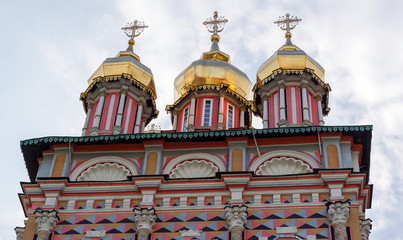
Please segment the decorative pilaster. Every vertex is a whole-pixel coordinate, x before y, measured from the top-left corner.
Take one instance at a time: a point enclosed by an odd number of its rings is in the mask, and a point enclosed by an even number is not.
[[[85,136],[87,131],[89,122],[91,115],[93,106],[93,102],[90,102],[88,105],[88,109],[85,120],[84,126],[82,130],[82,136]]]
[[[120,134],[122,129],[121,123],[122,125],[124,107],[128,88],[127,86],[122,86],[122,88],[120,92],[120,96],[117,113],[116,116],[115,126],[113,128],[113,133],[116,134]]]
[[[173,119],[173,130],[177,130],[178,116],[179,113],[178,110],[174,110],[172,111]]]
[[[279,81],[278,85],[279,89],[279,97],[280,105],[280,119],[278,125],[278,126],[283,127],[287,126],[286,111],[285,101],[286,102],[285,96],[285,92],[286,86],[284,82],[285,81]]]
[[[372,220],[368,218],[366,219],[361,219],[359,220],[360,222],[361,240],[369,240],[369,236],[371,232],[372,226]]]
[[[194,131],[195,129],[195,104],[197,96],[195,93],[192,93],[191,98],[190,110],[189,115],[189,120],[188,131]]]
[[[143,107],[144,107],[146,103],[144,99],[140,99],[137,101],[138,105],[136,116],[135,126],[134,129],[134,133],[139,133],[141,128],[140,124],[141,122]]]
[[[16,240],[23,240],[24,233],[25,231],[25,227],[17,227],[13,230],[15,230],[16,236]]]
[[[134,208],[136,227],[137,240],[148,240],[149,236],[151,233],[157,217],[155,213],[155,209],[153,208],[141,208],[137,207],[139,208]]]
[[[245,126],[245,113],[246,109],[243,107],[241,108],[240,109],[240,117],[239,126],[240,128],[244,128]]]
[[[320,94],[319,94],[315,96],[315,100],[317,101],[318,119],[318,121],[320,126],[324,125],[323,115],[322,110],[322,104],[321,102],[322,98]]]
[[[226,215],[225,215],[229,226],[229,230],[231,235],[231,240],[241,240],[243,235],[244,227],[247,221],[247,206],[243,205],[236,205],[232,206],[227,206],[224,208],[226,211]]]
[[[308,100],[308,95],[307,90],[308,82],[305,80],[303,80],[300,85],[301,90],[302,94],[301,99],[302,97],[302,105],[303,119],[303,123],[306,125],[310,125],[309,113]]]
[[[220,95],[219,107],[218,120],[217,129],[220,130],[224,129],[225,125],[224,124],[224,102],[225,92],[222,92],[221,90]]]
[[[347,230],[347,224],[349,217],[350,207],[350,202],[346,202],[338,201],[336,202],[329,202],[325,205],[327,205],[327,210],[328,216],[333,226],[334,232],[334,240],[346,240],[348,239]]]
[[[95,114],[91,131],[91,135],[98,135],[97,128],[98,130],[101,118],[102,111],[105,99],[106,93],[106,88],[105,90],[104,88],[100,90],[100,94],[101,94],[100,98],[98,102]]]
[[[263,93],[265,94],[262,94],[263,102],[263,128],[268,128],[269,126],[269,112],[268,99],[269,95],[267,93]]]
[[[35,221],[37,228],[37,239],[40,240],[48,240],[50,235],[52,231],[56,225],[59,219],[57,215],[58,212],[54,210],[49,211],[47,210],[42,210],[34,212],[36,218]]]

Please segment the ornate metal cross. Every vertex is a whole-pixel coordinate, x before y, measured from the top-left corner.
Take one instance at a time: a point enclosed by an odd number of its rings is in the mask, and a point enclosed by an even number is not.
[[[295,16],[291,16],[291,18],[289,13],[288,13],[284,16],[280,16],[278,20],[273,23],[278,24],[281,29],[286,31],[286,38],[289,33],[289,37],[291,37],[291,35],[290,30],[294,29],[298,22],[303,21]]]
[[[136,20],[134,22],[130,23],[127,24],[126,27],[123,27],[120,29],[124,30],[125,34],[129,37],[130,37],[130,40],[134,40],[134,38],[138,36],[143,32],[144,28],[148,28],[148,26],[143,23],[145,22],[140,22]]]
[[[215,10],[213,17],[214,18],[209,18],[205,21],[202,23],[207,26],[206,27],[209,32],[215,34],[213,35],[217,35],[217,33],[222,31],[224,28],[225,23],[229,22],[228,21],[228,20],[221,16],[221,17],[218,16],[218,12],[216,11]]]

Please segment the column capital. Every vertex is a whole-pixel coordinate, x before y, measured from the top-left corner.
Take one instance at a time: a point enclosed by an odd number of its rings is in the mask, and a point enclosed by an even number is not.
[[[174,108],[171,112],[173,117],[174,116],[175,116],[179,114],[180,112],[178,109]]]
[[[146,100],[143,98],[141,98],[137,100],[137,104],[140,106],[143,106],[144,107],[146,103]]]
[[[155,224],[157,216],[155,213],[155,209],[153,208],[143,208],[137,207],[133,209],[133,210],[135,214],[135,219],[137,231],[141,230],[142,229],[147,230],[150,234],[152,231],[152,229]]]
[[[19,240],[23,240],[24,233],[25,231],[25,227],[15,227],[14,230],[16,234],[16,239]]]
[[[191,99],[196,99],[198,96],[197,92],[191,92],[189,95]]]
[[[314,99],[318,101],[322,101],[322,95],[320,93],[316,93],[314,97]]]
[[[106,87],[105,89],[104,87],[99,90],[100,91],[100,95],[103,96],[105,96],[107,94]]]
[[[128,86],[122,86],[120,91],[120,95],[121,94],[127,95],[128,91]]]
[[[38,210],[34,212],[35,217],[35,221],[37,228],[37,233],[39,236],[41,232],[45,232],[46,234],[50,234],[50,233],[56,225],[59,219],[58,215],[57,217],[58,212],[54,210],[49,211],[47,210],[42,210],[38,211]]]
[[[220,97],[225,97],[227,94],[226,90],[222,88],[219,90],[219,93]]]
[[[263,92],[261,95],[262,98],[264,98],[264,100],[267,100],[268,96],[269,98],[270,96],[268,92]]]
[[[301,80],[300,84],[300,88],[307,88],[308,86],[308,81],[304,79],[302,80]]]
[[[278,80],[278,84],[277,82],[279,88],[281,89],[285,89],[286,87],[285,81],[283,80],[279,81]]]
[[[92,109],[92,108],[94,105],[94,101],[90,100],[91,101],[88,101],[87,105],[88,103],[88,109]]]
[[[350,202],[336,201],[338,202],[329,202],[325,205],[327,205],[327,211],[329,219],[333,225],[338,224],[342,224],[347,225],[347,222],[349,218],[350,208]]]
[[[359,219],[360,225],[361,236],[361,240],[368,240],[371,232],[372,226],[372,220],[368,218],[366,219]]]
[[[234,229],[232,228],[238,227],[242,229],[244,229],[244,225],[246,224],[247,220],[247,209],[248,207],[244,205],[235,205],[233,206],[227,206],[224,208],[226,212],[226,214],[225,215],[229,226],[229,230]]]

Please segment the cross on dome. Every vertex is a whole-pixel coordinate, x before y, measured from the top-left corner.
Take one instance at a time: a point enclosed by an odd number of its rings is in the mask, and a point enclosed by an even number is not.
[[[134,38],[139,36],[144,30],[146,28],[148,28],[148,26],[143,23],[145,22],[141,22],[137,20],[136,20],[131,23],[129,23],[124,27],[121,28],[128,37],[130,37],[129,44],[130,45],[128,49],[129,51],[130,46],[133,46],[135,42],[134,43]]]
[[[285,36],[287,39],[286,43],[287,45],[291,45],[292,44],[290,39],[292,35],[290,31],[291,30],[295,28],[298,23],[299,22],[303,20],[296,17],[297,16],[292,16],[288,13],[284,16],[280,16],[278,20],[273,23],[277,24],[282,30],[286,31]]]
[[[213,40],[219,41],[219,37],[217,33],[223,31],[225,23],[226,23],[229,21],[222,16],[219,17],[217,11],[215,11],[213,17],[214,18],[209,18],[205,21],[202,23],[207,26],[206,27],[209,32],[212,33],[211,41],[215,41]]]

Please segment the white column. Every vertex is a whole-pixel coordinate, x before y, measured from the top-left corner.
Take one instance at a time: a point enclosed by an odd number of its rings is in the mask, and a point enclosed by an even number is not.
[[[138,106],[136,116],[137,114],[135,124],[134,133],[139,133],[140,131],[140,126],[141,128],[140,124],[142,115],[143,107],[145,104],[145,100],[143,99],[138,100]]]
[[[242,108],[240,110],[240,118],[239,122],[240,124],[240,128],[244,128],[245,126],[245,110],[246,109]]]
[[[321,101],[322,97],[320,95],[316,95],[315,99],[317,100],[317,105],[318,115],[318,119],[319,125],[322,125],[320,126],[324,125],[323,115],[322,110],[322,105]]]
[[[190,107],[189,118],[188,131],[194,131],[195,127],[194,124],[195,126],[195,108],[196,94],[192,94],[191,97],[191,102]]]
[[[173,110],[172,112],[173,118],[173,130],[176,130],[177,129],[178,117],[178,112],[177,110]]]
[[[155,209],[153,208],[136,208],[133,210],[134,214],[136,226],[136,233],[138,237],[137,239],[140,240],[147,240],[152,232],[152,229],[156,222],[157,216],[155,213]]]
[[[371,232],[372,226],[372,220],[368,218],[366,219],[360,219],[360,224],[361,236],[361,240],[369,240],[369,236]]]
[[[222,92],[220,95],[219,107],[218,120],[217,129],[220,130],[224,129],[225,128],[224,119],[224,95]]]
[[[39,211],[35,211],[35,221],[37,228],[37,239],[46,240],[50,239],[49,238],[50,234],[56,225],[59,219],[57,215],[58,212],[54,210],[49,211],[45,210],[41,210]]]
[[[114,134],[119,134],[121,131],[121,126],[123,118],[124,107],[127,93],[127,87],[123,86],[121,91],[120,96],[118,108],[117,112],[115,125],[114,128]]]
[[[100,121],[103,107],[105,99],[106,91],[107,90],[103,89],[101,91],[101,96],[98,103],[95,114],[92,127],[95,128],[99,128]]]
[[[82,136],[85,136],[88,128],[89,121],[91,116],[93,104],[91,101],[89,104],[88,102],[88,109],[85,120],[84,126],[82,130]]]
[[[302,101],[302,107],[303,119],[304,123],[310,121],[309,116],[308,98],[307,89],[307,81],[305,80],[303,80],[300,86],[302,93],[302,97],[301,95]]]
[[[286,86],[282,80],[281,84],[279,81],[279,91],[280,109],[280,118],[279,125],[282,126],[286,126],[287,122],[286,117],[286,112],[285,101],[286,103],[285,94],[285,90]]]
[[[112,117],[115,104],[115,100],[116,96],[117,95],[113,94],[110,99],[109,104],[107,115],[106,125],[105,126],[105,130],[111,130]]]
[[[23,240],[24,233],[25,231],[25,227],[17,227],[13,230],[15,230],[16,236],[16,240]]]
[[[226,212],[226,214],[225,214],[229,228],[229,232],[231,233],[231,240],[242,239],[245,223],[246,225],[247,219],[247,206],[243,205],[236,205],[232,206],[227,206],[224,208]]]
[[[269,128],[269,114],[268,97],[269,97],[267,93],[263,93],[262,95],[263,101],[263,128]]]
[[[142,117],[141,129],[140,133],[144,133],[145,127],[145,123],[147,119],[147,117],[145,116]]]
[[[329,202],[326,204],[328,208],[327,211],[329,219],[331,222],[333,226],[334,232],[334,240],[340,240],[347,239],[347,223],[349,218],[350,208],[350,203],[348,202],[344,202],[341,201],[337,202]]]

